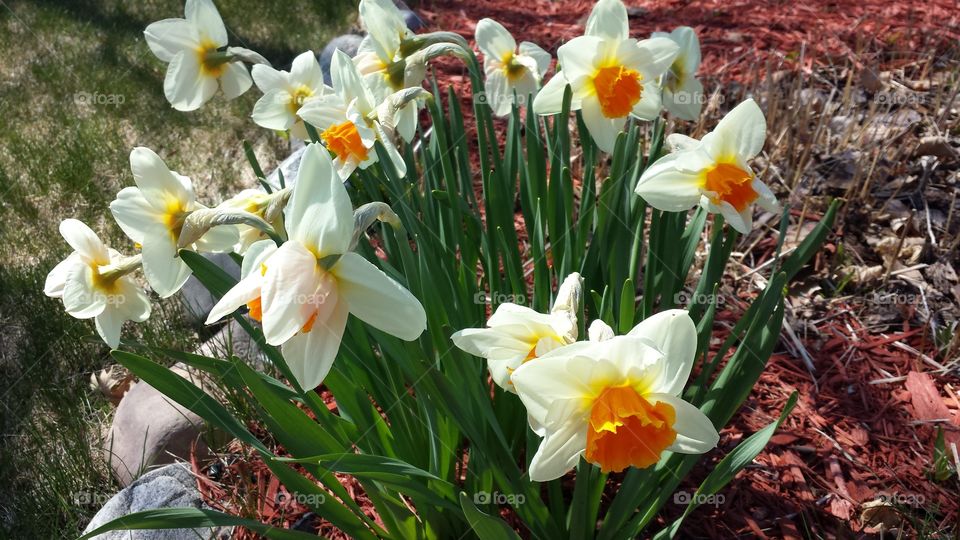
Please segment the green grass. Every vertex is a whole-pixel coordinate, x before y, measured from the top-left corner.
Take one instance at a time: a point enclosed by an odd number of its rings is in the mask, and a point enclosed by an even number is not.
[[[173,169],[191,177],[201,200],[211,205],[236,189],[256,185],[242,151],[242,140],[250,141],[265,168],[287,155],[287,143],[248,120],[258,93],[255,89],[229,104],[219,96],[195,113],[180,113],[169,107],[161,92],[165,65],[151,55],[141,33],[151,21],[182,16],[183,5],[179,0],[134,2],[108,1],[0,2],[0,236],[0,424],[3,430],[0,461],[0,538],[74,537],[105,500],[118,489],[95,447],[103,424],[109,417],[111,405],[88,388],[90,374],[111,363],[106,346],[97,338],[91,321],[78,321],[64,314],[60,303],[41,294],[45,275],[69,250],[56,231],[59,221],[70,216],[82,219],[118,250],[130,253],[133,248],[110,218],[107,206],[119,189],[132,183],[127,157],[134,146],[145,145],[157,151]],[[295,55],[307,49],[320,50],[327,40],[353,24],[355,5],[351,0],[293,0],[281,3],[265,3],[254,0],[225,0],[217,3],[231,34],[231,43],[259,51],[278,67],[286,67]],[[155,305],[155,315],[145,324],[127,328],[126,335],[148,343],[188,348],[196,343],[195,333],[177,323],[180,308],[174,300]],[[94,94],[114,104],[85,103],[83,99]]]

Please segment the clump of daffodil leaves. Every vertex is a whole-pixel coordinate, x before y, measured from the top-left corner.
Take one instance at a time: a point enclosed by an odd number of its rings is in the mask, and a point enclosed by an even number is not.
[[[218,201],[200,201],[192,181],[147,147],[130,152],[132,185],[120,191],[108,210],[131,242],[118,252],[77,219],[64,220],[59,230],[72,251],[49,274],[44,290],[76,318],[91,319],[117,361],[170,398],[256,451],[289,493],[337,529],[354,538],[588,538],[673,537],[698,502],[719,490],[761,450],[784,417],[735,444],[718,436],[753,388],[776,344],[783,318],[785,286],[819,248],[833,220],[835,205],[797,250],[768,266],[765,284],[719,348],[710,348],[719,282],[739,236],[751,233],[754,210],[781,212],[777,200],[751,163],[767,142],[762,106],[750,99],[735,106],[701,139],[664,131],[669,123],[681,132],[701,115],[700,51],[696,33],[689,27],[633,38],[621,0],[598,0],[582,33],[551,54],[533,42],[517,42],[506,27],[490,18],[477,21],[474,44],[452,32],[412,33],[391,0],[360,0],[359,19],[367,33],[354,57],[338,50],[332,60],[328,86],[312,50],[298,55],[286,72],[248,48],[232,46],[221,15],[211,0],[187,0],[183,16],[151,23],[144,32],[148,49],[167,66],[162,91],[174,109],[191,112],[213,99],[233,99],[255,86],[261,94],[250,115],[257,125],[305,142],[295,182],[274,184],[264,177],[252,151],[246,152],[259,185]],[[207,357],[152,348],[121,336],[124,322],[147,320],[153,302],[176,295],[192,274],[218,299],[206,324],[234,320],[250,335],[273,365],[257,371],[235,357]],[[273,539],[309,536],[203,508],[146,510],[106,524],[89,535],[117,529],[240,525]],[[459,59],[470,73],[476,131],[465,126],[460,96],[428,76],[431,61],[442,56]],[[276,445],[257,438],[236,406],[225,404],[164,367],[176,359],[239,398]],[[710,462],[675,521],[658,530],[645,530],[704,455]],[[353,475],[377,514],[372,519],[333,473]],[[230,252],[243,266],[237,280],[202,256]],[[335,409],[319,397],[321,386],[335,400]],[[702,265],[692,271],[697,250],[704,252]]]

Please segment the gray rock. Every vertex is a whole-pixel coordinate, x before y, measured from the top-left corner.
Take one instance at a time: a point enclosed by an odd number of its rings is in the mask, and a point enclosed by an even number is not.
[[[259,347],[236,320],[230,319],[229,323],[199,347],[197,353],[204,356],[219,358],[227,358],[231,355],[235,355],[252,367],[260,371],[266,371],[272,365]]]
[[[191,471],[183,464],[172,464],[147,473],[113,496],[97,513],[86,527],[84,533],[89,532],[113,520],[132,513],[151,509],[166,508],[207,508],[204,503],[196,486],[196,481]],[[228,531],[220,529],[205,528],[188,530],[144,530],[112,531],[93,537],[97,540],[194,540],[200,538],[225,538]]]
[[[204,329],[206,319],[210,311],[215,305],[217,300],[195,276],[191,275],[186,282],[180,292],[179,296],[185,308],[184,313],[189,323],[199,329]],[[202,255],[239,281],[240,275],[240,266],[226,253],[208,253]]]
[[[362,40],[363,36],[356,34],[345,34],[333,38],[324,48],[321,52],[318,59],[326,84],[331,85],[330,68],[334,54],[337,49],[341,50],[346,53],[351,57],[355,56]]]
[[[306,147],[305,145],[299,147],[280,163],[278,167],[268,175],[266,181],[270,185],[275,189],[280,189],[280,183],[278,171],[282,171],[286,187],[292,187],[296,182],[297,174],[302,156]]]
[[[184,460],[189,459],[191,448],[195,443],[198,454],[204,454],[208,451],[206,443],[201,438],[205,424],[199,416],[169,399],[149,384],[141,381],[133,386],[120,402],[104,444],[106,457],[116,477],[122,485],[128,485],[151,466],[171,463],[177,458]],[[195,384],[199,382],[188,376]],[[178,374],[184,376],[182,369]]]

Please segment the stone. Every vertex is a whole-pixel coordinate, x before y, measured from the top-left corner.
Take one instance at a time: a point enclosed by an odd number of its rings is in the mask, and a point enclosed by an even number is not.
[[[330,69],[333,57],[337,49],[346,53],[351,57],[355,56],[364,36],[356,34],[345,34],[333,38],[324,48],[321,52],[318,59],[324,78],[325,84],[331,84]]]
[[[121,485],[127,486],[151,466],[172,463],[175,459],[188,460],[194,443],[198,454],[207,454],[208,448],[201,436],[204,431],[204,422],[198,415],[174,402],[146,382],[141,381],[135,384],[120,401],[104,444],[106,458]],[[174,371],[184,377],[185,370]],[[190,377],[185,377],[196,384],[200,382]]]
[[[210,311],[215,305],[217,300],[195,276],[191,275],[186,282],[178,295],[184,306],[184,313],[188,322],[199,329],[205,329],[205,322]],[[202,255],[236,279],[240,280],[240,267],[228,253],[206,253]]]
[[[281,162],[275,170],[268,174],[266,179],[267,183],[276,190],[280,189],[279,172],[283,174],[285,186],[288,187],[295,185],[301,159],[307,146],[301,146],[295,150],[286,158]]]
[[[204,356],[223,359],[227,358],[232,354],[244,361],[253,368],[260,371],[266,371],[270,368],[271,364],[256,342],[252,339],[236,320],[232,319],[213,336],[202,344],[196,353]]]
[[[196,481],[192,473],[185,464],[176,463],[148,472],[110,498],[92,519],[85,529],[84,534],[89,532],[113,520],[132,513],[146,510],[164,508],[207,508],[196,486]],[[230,529],[203,528],[199,529],[138,530],[121,530],[104,533],[96,536],[95,540],[195,540],[199,538],[229,538]]]

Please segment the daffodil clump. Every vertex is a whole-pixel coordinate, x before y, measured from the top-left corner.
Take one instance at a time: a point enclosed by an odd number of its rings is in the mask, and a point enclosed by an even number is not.
[[[289,71],[276,69],[253,50],[230,46],[224,21],[210,0],[186,0],[185,17],[155,22],[144,31],[149,49],[168,66],[162,90],[174,108],[190,112],[220,94],[230,100],[255,85],[261,94],[250,115],[257,125],[306,142],[295,181],[267,184],[251,151],[247,153],[260,185],[217,201],[199,202],[190,178],[174,171],[152,149],[136,148],[129,155],[133,185],[120,190],[109,211],[130,241],[125,255],[104,245],[87,225],[67,218],[60,229],[72,252],[50,272],[44,289],[74,318],[94,318],[96,330],[119,361],[167,396],[257,451],[289,493],[347,535],[358,538],[537,537],[635,538],[644,530],[705,453],[712,464],[678,519],[650,536],[672,537],[698,502],[718,491],[760,451],[784,417],[739,443],[722,442],[719,432],[744,402],[778,341],[787,283],[820,247],[836,207],[789,257],[776,254],[763,288],[718,348],[709,348],[724,270],[740,235],[751,234],[755,208],[780,213],[776,198],[751,162],[766,145],[765,115],[753,99],[740,103],[699,140],[679,132],[700,116],[703,100],[698,39],[687,26],[646,38],[632,37],[621,0],[598,0],[581,35],[558,47],[555,65],[549,52],[530,42],[517,42],[506,27],[490,18],[477,21],[474,47],[458,34],[442,31],[414,34],[390,0],[360,0],[358,16],[367,33],[354,58],[339,50],[333,57],[328,86],[312,50],[296,56]],[[192,274],[218,299],[206,322],[236,321],[271,361],[272,369],[258,372],[235,357],[215,358],[151,348],[120,336],[124,321],[146,321],[155,298],[173,297]],[[162,508],[126,516],[90,534],[116,529],[241,525],[268,537],[297,538],[305,535],[210,510]],[[461,59],[471,76],[476,137],[465,123],[460,98],[428,75],[430,62],[441,55]],[[173,358],[201,371],[246,406],[225,405],[162,366]],[[376,509],[377,520],[366,513],[333,473],[352,474]],[[230,253],[242,263],[239,281],[203,257],[204,253]],[[266,427],[283,454],[248,430],[251,421]],[[315,390],[323,385],[336,402],[335,414]]]

